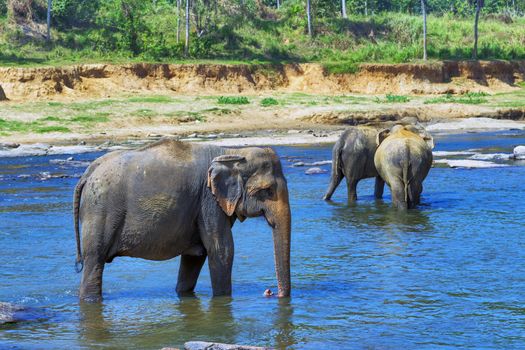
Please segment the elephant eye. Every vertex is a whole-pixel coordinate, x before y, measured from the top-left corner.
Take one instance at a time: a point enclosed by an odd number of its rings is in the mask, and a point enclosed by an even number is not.
[[[272,188],[270,187],[266,188],[265,188],[258,191],[257,194],[262,197],[273,197],[274,193]]]

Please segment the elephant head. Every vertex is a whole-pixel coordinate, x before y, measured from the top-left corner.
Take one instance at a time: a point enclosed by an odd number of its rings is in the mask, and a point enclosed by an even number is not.
[[[225,214],[231,217],[235,217],[242,221],[247,217],[264,216],[273,231],[276,277],[278,281],[279,297],[289,296],[291,288],[290,275],[290,255],[291,217],[287,185],[282,169],[280,161],[274,151],[269,148],[246,148],[229,150],[229,154],[222,155],[214,158],[208,172],[208,186]]]
[[[411,136],[407,132],[417,135],[422,138],[431,150],[434,148],[434,143],[433,138],[429,132],[420,124],[416,123],[417,124],[405,125],[396,125],[390,129],[385,129],[379,132],[376,137],[376,142],[378,146],[382,143],[384,139],[391,135],[399,133],[403,134],[406,136]]]

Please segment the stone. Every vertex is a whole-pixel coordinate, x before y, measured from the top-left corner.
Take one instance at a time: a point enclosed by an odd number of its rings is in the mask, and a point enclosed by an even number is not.
[[[312,167],[314,168],[310,168],[305,171],[305,174],[308,175],[320,174],[327,173],[327,170],[322,169],[318,167]]]
[[[269,350],[273,348],[265,347],[249,346],[245,345],[231,344],[218,343],[198,341],[192,341],[184,343],[184,350]]]
[[[525,146],[520,145],[520,146],[515,147],[513,151],[513,158],[517,160],[525,160]]]
[[[20,144],[12,142],[8,142],[4,143],[0,143],[0,148],[8,148],[12,149],[20,147]]]

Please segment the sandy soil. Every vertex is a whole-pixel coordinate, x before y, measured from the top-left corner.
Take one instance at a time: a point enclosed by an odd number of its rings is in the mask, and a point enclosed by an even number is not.
[[[362,124],[383,127],[407,117],[430,124],[452,119],[479,117],[499,119],[525,120],[525,89],[519,86],[525,75],[525,62],[444,62],[425,65],[363,65],[356,74],[331,75],[315,64],[264,66],[188,65],[166,65],[140,64],[116,66],[108,65],[88,65],[60,68],[0,68],[0,84],[10,100],[0,102],[0,143],[46,143],[68,145],[83,143],[99,144],[107,142],[119,143],[136,140],[155,139],[165,136],[213,141],[218,138],[238,141],[226,141],[236,145],[243,135],[263,139],[256,142],[277,144],[284,134],[287,143],[330,142],[345,126]],[[481,103],[466,104],[447,100],[438,103],[428,103],[442,93],[463,93],[469,91],[482,92]],[[247,97],[248,104],[220,104],[217,98],[222,95]],[[405,93],[406,101],[392,104],[385,94]],[[275,105],[265,105],[263,98],[272,98]]]

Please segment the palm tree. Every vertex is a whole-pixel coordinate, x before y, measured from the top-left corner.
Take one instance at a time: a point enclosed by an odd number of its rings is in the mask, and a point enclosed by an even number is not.
[[[426,4],[426,0],[421,0],[421,4],[423,19],[423,60],[427,61],[427,21]]]

